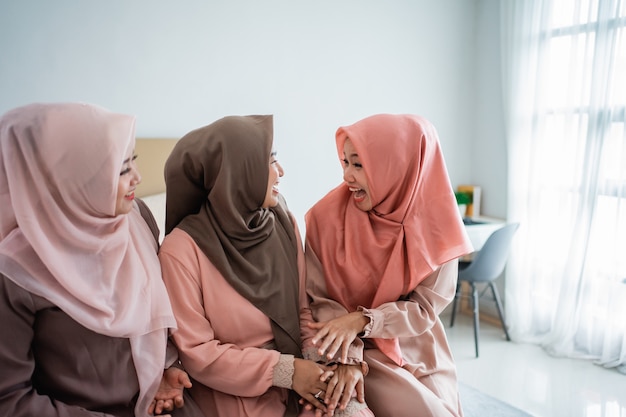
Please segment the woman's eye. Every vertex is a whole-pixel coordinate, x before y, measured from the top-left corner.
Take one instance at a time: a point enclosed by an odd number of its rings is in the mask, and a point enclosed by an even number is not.
[[[130,162],[129,160],[125,160],[124,163],[125,166],[128,163],[134,163],[138,156],[139,155],[135,154],[130,158]],[[127,174],[131,171],[132,168],[131,167],[127,167],[120,172],[120,176]]]
[[[362,164],[360,163],[355,163],[353,164],[355,168],[362,168]]]
[[[347,160],[348,159],[342,159],[341,161],[344,166],[348,166],[349,164]]]

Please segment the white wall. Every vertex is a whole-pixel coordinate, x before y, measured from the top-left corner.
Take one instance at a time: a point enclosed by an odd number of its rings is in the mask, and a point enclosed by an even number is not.
[[[0,112],[34,101],[84,101],[99,104],[115,111],[137,115],[137,136],[177,137],[229,114],[275,114],[275,143],[286,172],[281,188],[304,230],[303,215],[312,204],[342,179],[334,148],[334,133],[338,127],[378,112],[422,114],[437,126],[453,184],[484,181],[484,199],[494,206],[492,215],[504,215],[500,202],[490,202],[506,183],[488,181],[503,174],[491,171],[474,144],[491,147],[490,140],[503,141],[485,122],[491,119],[497,90],[494,85],[483,101],[481,84],[492,82],[492,61],[500,58],[493,50],[497,15],[497,0],[322,0],[310,1],[278,0],[181,1],[147,0],[3,0],[0,6]],[[505,155],[494,156],[505,164]],[[501,152],[498,143],[493,152]]]
[[[481,185],[483,189],[482,202],[482,208],[487,214],[497,217],[506,218],[507,210],[506,192],[507,188],[507,149],[504,134],[505,133],[501,76],[500,32],[499,25],[500,13],[498,0],[482,0],[477,3],[476,40],[477,48],[475,58],[476,63],[475,102],[474,116],[476,121],[472,149],[472,163],[470,176],[472,183]]]

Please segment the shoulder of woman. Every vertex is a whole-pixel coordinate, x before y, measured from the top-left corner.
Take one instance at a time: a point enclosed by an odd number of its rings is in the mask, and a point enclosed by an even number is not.
[[[198,254],[203,253],[193,238],[183,229],[176,227],[164,238],[160,248],[159,254],[168,254],[171,256],[178,258],[185,258],[189,257],[193,259],[197,258]]]

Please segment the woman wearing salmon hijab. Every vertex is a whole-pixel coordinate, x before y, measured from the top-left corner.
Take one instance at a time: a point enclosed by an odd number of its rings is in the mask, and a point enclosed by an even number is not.
[[[187,374],[175,365],[177,359],[175,349],[167,350],[168,331],[175,329],[176,325],[165,287],[161,279],[153,219],[146,206],[135,200],[135,189],[141,178],[134,161],[134,117],[112,113],[97,106],[75,103],[27,105],[8,112],[0,118],[0,319],[4,333],[0,341],[0,407],[3,415],[48,417],[59,416],[128,416],[144,417],[183,405],[183,388],[191,386]],[[202,416],[190,400],[172,416]]]
[[[420,116],[379,114],[364,119],[350,126],[339,128],[336,134],[337,151],[343,166],[343,183],[317,202],[306,215],[306,251],[308,291],[315,323],[310,326],[318,332],[312,341],[327,359],[342,364],[330,380],[325,400],[331,410],[340,402],[349,369],[367,364],[369,371],[364,380],[366,401],[372,411],[378,416],[461,416],[455,366],[439,315],[454,297],[457,279],[457,258],[472,251],[459,214],[435,128]]]
[[[280,417],[298,415],[298,399],[325,410],[318,398],[326,388],[326,375],[332,374],[332,369],[302,358],[302,347],[308,345],[315,350],[310,341],[314,332],[305,325],[312,320],[306,297],[304,252],[296,223],[279,191],[280,180],[284,173],[273,148],[273,117],[269,115],[254,116],[228,116],[191,132],[180,139],[166,162],[165,177],[167,190],[166,215],[166,234],[159,254],[165,280],[180,329],[173,338],[180,352],[182,362],[194,382],[190,393],[206,414],[233,417]]]

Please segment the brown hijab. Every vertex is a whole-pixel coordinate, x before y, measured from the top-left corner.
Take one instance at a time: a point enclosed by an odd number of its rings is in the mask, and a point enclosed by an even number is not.
[[[179,140],[165,164],[166,196],[166,234],[176,227],[188,233],[204,253],[236,291],[252,303],[270,318],[277,348],[281,352],[301,357],[298,294],[297,242],[293,226],[284,201],[275,207],[267,209],[261,208],[267,189],[269,162],[273,139],[273,119],[271,115],[261,116],[228,116],[209,125],[192,131]]]

